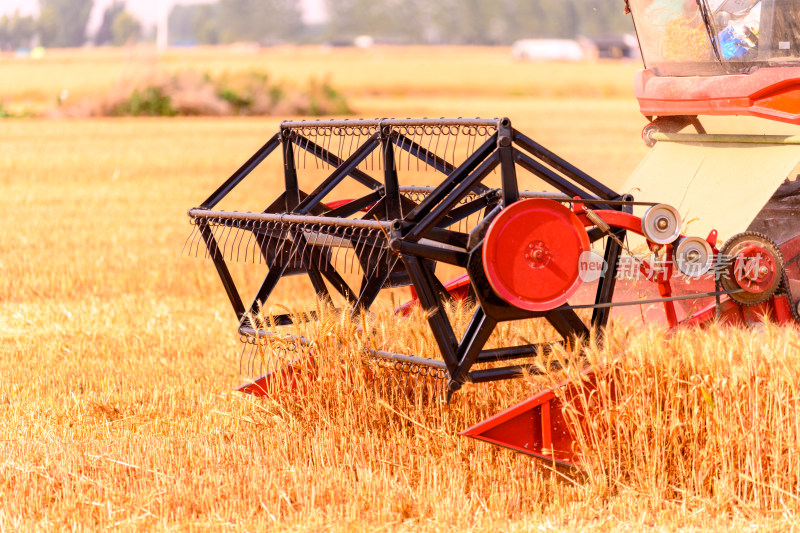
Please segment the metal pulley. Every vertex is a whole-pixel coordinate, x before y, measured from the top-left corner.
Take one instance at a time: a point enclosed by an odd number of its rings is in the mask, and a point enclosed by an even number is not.
[[[681,227],[681,218],[677,209],[667,204],[657,204],[647,209],[642,219],[642,231],[645,237],[650,241],[656,244],[661,245],[671,244],[680,237]]]
[[[685,275],[691,277],[699,277],[707,273],[712,267],[714,260],[714,256],[712,247],[706,240],[699,237],[684,237],[679,240],[674,252],[674,262],[679,271]]]
[[[581,262],[583,254],[589,252],[590,246],[588,235],[580,220],[570,209],[555,201],[546,199],[525,199],[517,202],[500,212],[488,229],[484,242],[482,256],[486,276],[493,290],[505,301],[518,308],[535,312],[552,310],[564,304],[581,286]]]

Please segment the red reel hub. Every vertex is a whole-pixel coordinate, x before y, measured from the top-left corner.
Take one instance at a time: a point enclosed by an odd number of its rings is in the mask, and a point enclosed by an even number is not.
[[[491,224],[485,237],[482,258],[487,278],[494,291],[505,301],[521,309],[537,312],[552,310],[564,304],[581,286],[581,256],[590,249],[588,234],[580,220],[571,210],[559,203],[549,199],[527,199],[516,202],[502,211]]]

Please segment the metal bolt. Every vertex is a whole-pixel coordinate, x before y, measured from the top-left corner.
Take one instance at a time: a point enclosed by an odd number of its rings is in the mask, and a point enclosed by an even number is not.
[[[687,260],[690,262],[697,262],[700,260],[701,256],[700,252],[696,250],[692,250],[687,253]]]
[[[759,269],[759,273],[761,277],[766,276],[769,274],[769,269],[766,265],[762,265]]]
[[[669,226],[669,222],[667,218],[665,217],[661,217],[656,221],[656,225],[658,229],[662,231],[666,230]]]

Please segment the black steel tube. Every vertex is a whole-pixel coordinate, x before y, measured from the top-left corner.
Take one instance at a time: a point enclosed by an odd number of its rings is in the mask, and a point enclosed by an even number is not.
[[[428,214],[418,221],[407,235],[408,239],[419,239],[431,228],[438,225],[456,205],[468,194],[475,184],[479,183],[495,169],[499,163],[498,155],[492,154],[482,161],[477,168],[464,177],[456,176],[460,171],[454,172],[451,176],[455,189],[448,194],[444,194],[440,202],[431,209]],[[435,196],[431,195],[429,199]]]
[[[297,343],[306,346],[312,345],[310,341],[304,337],[299,337],[292,335],[281,334],[276,332],[267,331],[262,329],[256,329],[245,326],[241,326],[238,331],[242,335],[258,338],[280,339],[280,340]]]
[[[228,194],[262,162],[267,157],[280,145],[280,134],[276,134],[263,146],[209,197],[206,201],[201,204],[201,208],[211,209],[215,206]]]
[[[541,374],[542,372],[535,368],[525,365],[516,365],[504,367],[471,371],[467,375],[467,381],[474,383],[482,383],[505,380],[516,379],[522,377],[527,369],[531,374]]]
[[[455,170],[406,217],[408,221],[415,222],[424,217],[451,192],[451,190],[472,173],[482,161],[489,157],[496,147],[497,138],[496,134],[491,137],[468,158],[459,168]]]
[[[460,118],[425,118],[421,119],[360,119],[350,120],[346,119],[323,121],[284,121],[280,126],[285,129],[322,128],[361,127],[381,128],[381,126],[400,127],[406,126],[410,127],[417,126],[454,126],[497,127],[500,119]]]
[[[468,260],[468,254],[464,251],[455,250],[411,242],[400,239],[395,239],[390,242],[391,249],[396,252],[433,260],[465,268]]]
[[[517,145],[532,154],[566,175],[584,187],[605,199],[612,199],[620,196],[616,192],[590,176],[562,158],[553,153],[523,134],[514,129],[514,140]]]
[[[223,211],[215,211],[193,208],[188,211],[189,217],[197,219],[218,219],[243,220],[292,224],[323,225],[370,229],[382,229],[388,232],[392,226],[392,222],[386,221],[351,219],[333,217],[274,213],[258,213]]]
[[[400,362],[412,365],[415,365],[431,367],[443,370],[447,370],[447,366],[443,361],[415,356],[378,350],[369,349],[368,352],[371,356],[387,360]]]
[[[211,256],[222,282],[227,295],[236,315],[238,320],[241,320],[244,315],[245,311],[243,302],[234,281],[226,264],[213,233],[206,224],[200,224],[200,232],[206,244],[208,251]]]
[[[348,217],[355,214],[359,211],[366,208],[379,201],[383,195],[383,190],[377,190],[367,195],[357,199],[325,213],[325,217]]]
[[[553,345],[563,345],[562,341],[548,344],[531,344],[522,346],[498,348],[498,349],[483,350],[475,363],[483,363],[504,361],[538,356],[540,354],[545,355],[549,354],[552,350]]]
[[[516,150],[515,155],[515,160],[524,168],[567,195],[574,197],[574,196],[592,198],[591,194],[572,183],[545,166],[524,153]]]

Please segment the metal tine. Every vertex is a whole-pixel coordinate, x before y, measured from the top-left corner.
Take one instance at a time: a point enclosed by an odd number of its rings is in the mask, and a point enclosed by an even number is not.
[[[263,259],[266,265],[268,263],[268,257],[264,254],[271,249],[276,249],[281,242],[284,236],[284,225],[277,222],[270,222],[271,227],[268,232],[268,236],[265,249],[261,252],[259,262]]]
[[[290,263],[298,255],[297,252],[299,251],[300,243],[302,239],[297,237],[298,233],[302,234],[304,224],[290,224],[289,231],[291,234],[293,239],[293,243],[289,253],[285,260]],[[302,257],[300,260],[302,265]]]
[[[239,252],[241,241],[244,236],[244,228],[247,224],[247,221],[243,221],[239,220],[237,226],[237,231],[234,237],[231,247],[231,252],[229,256],[229,260],[233,262],[234,249],[236,252],[236,262],[240,261],[239,260]]]
[[[435,145],[434,152],[435,154],[443,159],[446,159],[446,149],[444,154],[440,154],[439,150],[439,146],[441,141],[442,134],[441,127],[438,132],[438,134],[434,135],[435,139]],[[435,130],[434,133],[436,133]]]
[[[246,360],[247,359],[246,354],[248,351],[249,344],[245,340],[239,362],[239,371],[240,375],[245,375],[249,374],[249,370],[246,374],[243,370],[243,364]]]
[[[366,243],[368,242],[370,246],[370,253],[362,262],[361,266],[363,273],[366,278],[370,278],[374,274],[378,267],[373,267],[372,259],[375,251],[376,243],[374,237],[374,230],[367,230],[365,238],[365,243],[362,247],[362,256],[366,247]]]
[[[263,231],[264,222],[259,222],[257,226],[252,233],[251,238],[253,240],[252,251],[250,255],[252,264],[256,264],[256,251],[258,251],[258,264],[262,263],[261,262],[261,246],[259,243],[259,237],[256,236],[256,229],[259,233]]]
[[[352,274],[353,272],[353,258],[350,257],[355,255],[356,244],[351,241],[355,235],[355,229],[346,228],[350,230],[348,239],[351,243],[351,247],[345,254],[345,272]],[[347,265],[348,259],[350,259],[350,266],[349,271]],[[347,229],[344,233],[348,233]],[[353,251],[351,254],[351,250]]]
[[[315,127],[312,131],[313,131],[313,138],[312,142],[317,145],[319,145],[319,138],[321,135],[320,129]],[[320,169],[320,163],[319,158],[313,156],[314,163],[316,169]],[[308,150],[303,150],[304,161],[306,161],[308,156]],[[305,165],[304,168],[308,168]],[[324,137],[323,140],[324,143]]]
[[[428,159],[430,155],[429,153],[424,154],[426,159],[422,160],[417,153],[416,159],[417,171],[421,170],[420,169],[420,163],[423,162],[422,168],[424,169],[425,166],[428,166]],[[420,132],[419,143],[418,141],[419,146],[423,146],[424,142],[425,142],[426,132],[425,130],[426,126],[420,126]],[[428,136],[428,149],[433,140],[433,136]]]
[[[276,262],[277,260],[277,248],[283,239],[284,235],[284,228],[283,224],[277,223],[268,223],[273,226],[268,231],[268,236],[266,241],[266,245],[260,255],[264,258],[265,263],[268,263],[268,258],[264,256],[268,251],[272,249],[276,250]]]
[[[282,266],[288,262],[291,262],[295,252],[298,245],[298,239],[296,239],[294,235],[295,231],[295,224],[292,223],[288,225],[285,232],[285,236],[288,240],[289,236],[292,239],[288,254],[284,255],[276,256],[275,266]]]
[[[457,126],[451,126],[451,134],[454,127],[454,139],[452,151],[452,159],[451,164],[452,162],[454,168],[457,168],[459,166],[456,161],[457,161],[457,155],[456,153],[460,138],[460,126],[456,125]]]
[[[356,241],[353,247],[352,252],[350,255],[351,258],[350,263],[350,274],[358,274],[358,270],[360,266],[359,258],[363,253],[363,246],[362,242],[363,236],[363,229],[354,229],[353,234],[355,237],[357,234]],[[358,247],[361,246],[361,253],[358,252]]]
[[[354,252],[353,256],[353,261],[351,261],[351,268],[350,273],[353,274],[355,267],[354,263],[356,262],[357,258],[361,257],[363,253],[363,246],[362,242],[363,236],[363,229],[358,229],[354,231],[354,236],[356,237],[356,241],[353,246]],[[361,250],[359,250],[359,246],[361,246]]]
[[[343,232],[344,238],[348,240],[351,244],[345,252],[343,260],[344,263],[342,273],[349,273],[347,266],[349,256],[352,249],[352,236],[353,232],[352,228],[346,228]]]
[[[352,147],[355,140],[355,133],[351,126],[351,130],[352,134],[348,135],[349,139],[349,143],[347,152],[345,153],[346,158],[349,158],[353,151]]]
[[[465,157],[469,157],[469,156],[472,152],[472,147],[473,137],[471,134],[472,130],[470,126],[466,126],[468,127],[465,127],[465,133],[467,141],[466,142],[466,146]]]
[[[326,230],[328,236],[325,242],[325,256],[326,261],[324,266],[327,272],[335,271],[335,265],[333,262],[333,248],[339,249],[340,245],[336,241],[337,238],[336,233],[336,228],[330,226]]]
[[[322,146],[324,150],[331,154],[330,149],[333,139],[334,134],[333,129],[329,128],[326,131],[326,136]],[[320,159],[319,157],[315,157],[320,164],[321,169],[330,170],[331,166],[330,163]]]
[[[411,142],[419,144],[422,138],[417,139],[417,127],[412,127],[406,131],[406,135],[411,141]],[[412,155],[409,153],[406,154],[407,162],[407,170],[410,171],[412,162]],[[416,163],[418,166],[419,160],[418,155],[414,158],[418,160]],[[404,150],[400,150],[400,152],[407,152]]]
[[[405,156],[407,160],[408,159],[404,153],[406,151],[401,149],[401,150],[395,150],[396,166],[399,172],[402,169],[404,164],[402,160]],[[408,132],[407,127],[405,130],[392,127],[392,134],[396,133],[408,137]]]
[[[236,231],[236,221],[230,221],[225,225],[229,228],[226,236],[220,249],[222,255],[223,260],[227,254],[228,246],[228,242],[232,233]]]
[[[185,245],[186,247],[188,244],[187,256],[192,257],[193,253],[193,249],[196,249],[196,243],[199,239],[198,238],[200,235],[200,230],[195,220],[195,225],[193,230],[191,234],[190,233],[190,238]]]
[[[252,261],[255,265],[257,256],[257,264],[262,264],[262,260],[267,264],[267,259],[265,255],[270,246],[275,225],[275,222],[265,222],[259,224],[259,230],[263,230],[263,237],[255,238]]]
[[[407,155],[402,153],[406,150],[397,150],[396,152],[398,159],[400,168],[405,168],[406,171],[410,170],[410,166],[411,158],[406,156]],[[412,141],[412,136],[414,132],[409,130],[408,128],[402,129],[398,129],[399,134],[403,135]],[[405,167],[403,166],[402,159],[404,157],[406,158]]]
[[[216,223],[216,219],[209,219],[207,226],[210,231],[212,236],[217,243],[217,234],[219,231],[219,227]],[[200,240],[202,240],[203,248],[203,258],[206,259],[211,257],[211,254],[207,240],[204,238]],[[200,247],[200,243],[198,243],[198,254]]]
[[[198,233],[192,245],[194,248],[194,256],[196,259],[199,255],[199,253],[202,243],[204,250],[207,246],[200,230],[198,230]],[[208,227],[210,227],[208,220],[201,222]],[[191,249],[190,250],[190,254],[192,254]]]
[[[437,138],[436,146],[438,146],[438,138],[432,134],[428,136],[428,143],[426,149],[427,151],[425,157],[425,166],[429,166],[431,164],[429,159],[434,157],[436,154],[430,149],[434,143],[434,139]],[[423,146],[423,139],[421,139],[420,146]]]
[[[421,125],[416,127],[413,127],[410,131],[411,135],[409,137],[413,143],[415,143],[421,147],[423,142],[423,136],[420,132],[424,129]],[[412,160],[419,169],[420,157],[418,152],[413,158],[410,152],[407,155],[409,163],[409,170],[411,170],[411,166]]]
[[[232,252],[234,248],[240,232],[240,221],[236,220],[237,221],[232,221],[230,225],[231,229],[228,236],[230,241],[231,234],[233,237],[233,239],[229,247],[226,240],[225,256],[229,257],[228,261],[232,261]]]
[[[250,230],[246,245],[245,246],[245,253],[243,262],[248,263],[248,258],[252,256],[250,249],[251,243],[256,232],[256,228],[260,228],[261,224],[260,222],[253,224]],[[252,263],[255,263],[254,259]]]
[[[355,143],[356,147],[356,151],[362,144],[362,134],[361,129],[360,127],[356,127],[356,141]],[[359,168],[366,170],[364,161],[363,161],[359,164]]]
[[[309,228],[303,227],[302,234],[303,247],[300,253],[299,257],[302,264],[309,268],[311,267],[310,261],[307,255],[308,248],[311,244],[310,242],[310,238],[313,238],[314,232],[314,224]],[[306,263],[310,263],[307,266]]]
[[[202,234],[199,226],[199,222],[195,219],[195,224],[196,232],[193,232],[193,236],[191,242],[189,243],[188,256],[196,258],[198,254],[200,243],[202,239]]]
[[[341,250],[342,246],[337,244],[336,249],[336,253],[335,258],[332,258],[332,267],[333,267],[335,271],[339,265],[339,254]],[[344,270],[341,271],[344,272]]]
[[[370,246],[370,257],[367,258],[366,263],[358,262],[364,276],[367,276],[369,272],[370,260],[375,247],[374,230],[369,230],[362,229],[359,233],[359,239],[361,243],[361,254],[358,256],[363,256],[368,245]]]
[[[230,245],[229,250],[229,261],[233,262],[233,254],[237,247],[237,243],[243,235],[242,223],[247,221],[236,221],[235,225],[233,226],[232,231],[233,238]]]
[[[187,238],[181,251],[181,255],[183,255],[185,250],[188,243],[193,240],[194,236],[198,231],[198,229],[193,219],[192,222],[192,230]]]
[[[326,141],[326,131],[324,127],[320,126],[314,126],[314,134],[312,142],[318,146],[324,146]],[[313,152],[309,155],[313,158],[315,167],[317,169],[323,169],[324,167],[318,157]],[[308,149],[303,151],[308,152]]]
[[[406,150],[397,150],[398,157],[406,157],[405,169],[410,172],[411,156],[402,153]],[[401,134],[413,141],[413,134],[416,132],[410,131],[407,127],[405,130],[399,130]]]
[[[312,252],[309,261],[313,263],[316,269],[322,273],[324,266],[324,261],[326,248],[324,247],[324,243],[327,237],[327,234],[324,230],[323,226],[317,225],[316,233],[314,237],[316,242],[312,248]]]
[[[215,228],[212,232],[212,235],[216,244],[214,254],[221,253],[221,247],[220,245],[222,237],[225,232],[226,226],[222,225],[219,220],[215,220]],[[216,256],[212,254],[211,250],[209,248],[208,243],[206,243],[206,257],[209,257],[215,260]]]
[[[417,127],[412,127],[406,130],[406,135],[412,143],[420,144],[417,138]],[[407,153],[406,156],[407,161],[406,170],[409,171],[411,170],[412,162],[412,157],[410,153]],[[399,152],[407,152],[404,150],[399,150]],[[415,158],[418,159],[418,156]]]
[[[451,139],[450,130],[449,126],[441,126],[440,131],[442,136],[445,140],[445,146],[442,155],[442,159],[451,163],[455,167],[454,161],[448,161],[449,150]],[[437,147],[438,150],[438,144]]]
[[[344,132],[344,128],[340,127],[337,127],[337,138],[338,142],[337,147],[337,156],[340,161],[344,160],[343,157],[343,150],[345,139]]]
[[[195,250],[195,257],[200,256],[200,250],[203,249],[203,258],[209,258],[208,244],[204,236],[200,233],[197,238]],[[207,219],[205,222],[206,226],[213,236],[216,229],[216,226],[213,220]]]
[[[236,232],[236,221],[230,221],[225,224],[228,228],[228,232],[225,236],[225,240],[222,242],[222,246],[220,248],[220,252],[222,252],[222,258],[225,259],[225,256],[228,255],[228,242],[230,239],[232,234]]]
[[[257,357],[259,352],[259,343],[262,342],[258,339],[256,339],[252,342],[247,363],[247,367],[248,377],[254,378],[258,376],[258,370],[256,366]]]
[[[249,236],[252,235],[252,230],[255,225],[256,224],[252,222],[248,222],[245,226],[242,231],[242,235],[239,241],[239,244],[237,248],[237,261],[246,262],[247,256],[247,244],[245,245],[244,252],[244,261],[241,260],[242,255],[241,251],[242,244],[246,235],[248,239],[247,241],[249,244]]]

